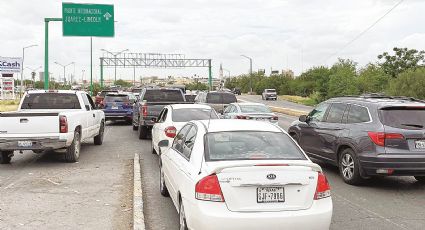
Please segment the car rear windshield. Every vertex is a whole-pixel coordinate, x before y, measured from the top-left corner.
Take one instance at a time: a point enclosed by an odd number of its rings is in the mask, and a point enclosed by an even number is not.
[[[51,93],[35,93],[33,94],[27,94],[24,99],[22,104],[21,109],[81,109],[80,103],[76,94]]]
[[[105,97],[106,94],[111,93],[118,93],[118,91],[101,91],[100,96]]]
[[[177,90],[175,89],[171,90],[165,89],[159,89],[157,90],[146,90],[142,100],[145,100],[149,102],[184,102],[183,94],[182,94],[181,90]]]
[[[184,108],[180,109],[173,109],[172,120],[174,122],[187,122],[193,120],[207,120],[211,118],[212,119],[218,119],[217,114],[213,111],[211,109],[205,108]]]
[[[129,102],[129,96],[127,95],[106,95],[105,100],[103,101],[108,102]]]
[[[261,105],[240,105],[241,112],[244,113],[271,113],[271,111],[267,106]]]
[[[388,107],[380,109],[380,119],[383,124],[387,126],[398,128],[407,129],[423,129],[425,124],[425,107],[413,107],[402,106],[398,107]]]
[[[301,151],[290,137],[284,133],[255,131],[231,131],[229,132],[219,132],[206,134],[207,146],[205,155],[206,161],[246,160],[302,160],[306,159]]]
[[[207,103],[216,104],[228,104],[237,102],[236,96],[234,94],[230,93],[208,93],[207,98]]]
[[[268,89],[267,88],[266,93],[276,93],[276,90],[274,89]]]

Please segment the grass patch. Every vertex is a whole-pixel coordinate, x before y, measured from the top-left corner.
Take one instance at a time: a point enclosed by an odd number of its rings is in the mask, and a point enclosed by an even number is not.
[[[285,100],[292,102],[309,106],[315,106],[316,104],[315,100],[311,98],[307,97],[296,96],[292,95],[279,95],[279,98]]]
[[[18,107],[19,103],[19,100],[0,100],[0,112],[12,111],[16,111]]]

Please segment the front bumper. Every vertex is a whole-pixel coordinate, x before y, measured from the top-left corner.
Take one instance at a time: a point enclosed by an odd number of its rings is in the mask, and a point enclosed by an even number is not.
[[[226,204],[222,203],[205,201],[198,201],[191,203],[184,199],[184,206],[188,225],[190,230],[232,230],[236,229],[251,230],[265,229],[269,230],[296,229],[303,229],[314,230],[329,229],[331,222],[333,207],[331,197],[315,201],[308,210],[271,212],[232,212],[228,210]]]
[[[382,154],[378,155],[372,156],[367,156],[363,155],[358,157],[363,171],[369,176],[376,175],[383,175],[406,176],[425,176],[425,155],[410,155],[402,154],[397,155],[391,154]],[[383,170],[389,169],[393,172],[389,173],[378,173],[377,170]]]
[[[57,136],[53,136],[33,137],[30,136],[26,137],[0,137],[0,150],[51,150],[64,148],[70,146],[72,142],[74,134],[72,133],[68,133],[66,134],[61,134]],[[18,141],[32,141],[32,146],[26,147],[22,147],[18,145]]]

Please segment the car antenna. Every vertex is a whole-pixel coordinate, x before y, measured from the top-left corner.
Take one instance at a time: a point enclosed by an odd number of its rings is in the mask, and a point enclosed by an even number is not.
[[[206,133],[208,133],[210,123],[211,119],[211,115],[214,109],[213,110],[212,106],[210,111],[208,123]]]

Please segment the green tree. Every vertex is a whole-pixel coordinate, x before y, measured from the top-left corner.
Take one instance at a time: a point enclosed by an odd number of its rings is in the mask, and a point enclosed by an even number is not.
[[[122,87],[131,87],[132,85],[132,84],[128,82],[121,79],[117,80],[114,82],[114,85],[118,85]]]
[[[389,86],[388,91],[387,91],[389,95],[414,97],[421,99],[425,99],[425,67],[421,67],[416,69],[412,69],[400,74],[399,77],[391,80]]]
[[[189,90],[208,90],[208,86],[209,85],[198,82],[193,82],[195,83],[185,84],[186,89]]]
[[[383,68],[384,72],[394,78],[398,76],[398,74],[410,69],[415,69],[420,66],[424,64],[424,57],[425,51],[420,51],[413,49],[403,48],[399,48],[395,47],[393,50],[395,54],[391,56],[387,51],[380,55],[378,55],[378,59],[382,61],[379,65]]]
[[[383,93],[387,88],[390,78],[383,70],[379,65],[373,64],[370,63],[360,70],[358,80],[358,88],[361,93]]]
[[[356,63],[351,60],[347,59],[339,59],[338,62],[333,65],[331,69],[332,74],[330,76],[328,87],[328,98],[333,97],[348,95],[354,95],[359,93],[357,88],[356,70]]]

